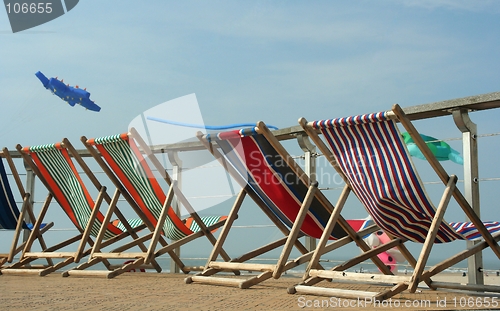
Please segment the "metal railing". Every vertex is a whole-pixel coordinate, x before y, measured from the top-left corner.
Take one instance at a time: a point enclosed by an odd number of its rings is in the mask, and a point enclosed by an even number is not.
[[[452,116],[458,128],[462,133],[462,140],[464,147],[464,180],[465,196],[475,211],[480,214],[479,199],[477,151],[477,126],[470,120],[469,112],[500,108],[500,92],[491,93],[409,107],[403,108],[410,120],[418,120],[448,116]],[[297,125],[277,130],[271,132],[280,140],[287,140],[296,139],[304,154],[300,156],[304,161],[305,171],[314,181],[316,170],[316,159],[315,146],[311,144],[300,126]],[[205,149],[201,143],[196,141],[164,145],[156,145],[151,147],[154,153],[161,153],[168,154],[170,159],[178,153]],[[484,284],[481,273],[476,273],[482,265],[482,256],[480,253],[468,261],[469,283],[476,284]],[[29,175],[33,172],[27,171],[28,179],[27,191],[34,194],[34,179]],[[315,248],[315,242],[312,238],[306,241],[306,246],[311,250]],[[89,152],[85,149],[77,150],[82,157],[90,157]],[[176,163],[172,163],[174,173],[181,175],[180,167],[176,166]],[[18,151],[11,151],[12,158],[20,158]],[[485,135],[492,135],[500,133],[493,133]]]

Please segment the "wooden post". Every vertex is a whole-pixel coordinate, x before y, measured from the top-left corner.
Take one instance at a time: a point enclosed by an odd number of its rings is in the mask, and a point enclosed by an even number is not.
[[[464,164],[464,183],[465,197],[466,199],[472,207],[475,213],[480,217],[479,177],[478,176],[478,157],[477,134],[477,125],[471,121],[467,109],[463,108],[452,111],[455,123],[462,133]],[[468,258],[468,283],[471,284],[484,285],[483,262],[482,252],[477,252],[475,255]],[[467,241],[467,248],[472,247],[479,242]]]
[[[177,182],[177,186],[181,191],[182,187],[182,161],[178,156],[178,152],[168,152],[168,157],[173,167],[172,179]],[[181,204],[177,199],[175,194],[172,203],[172,207],[176,214],[180,216],[180,212]],[[175,261],[171,260],[170,265],[170,273],[180,273],[180,269]],[[180,258],[180,247],[178,247],[173,250],[176,255]]]
[[[297,136],[297,140],[299,145],[304,152],[305,164],[304,162],[305,168],[305,172],[309,177],[311,183],[316,182],[316,147],[311,143],[306,134],[302,134]],[[305,237],[305,247],[310,251],[315,251],[317,244],[317,240],[312,237]]]

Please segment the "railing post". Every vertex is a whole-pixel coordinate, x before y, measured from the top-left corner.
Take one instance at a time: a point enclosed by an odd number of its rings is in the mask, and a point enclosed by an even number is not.
[[[178,189],[181,190],[182,188],[182,161],[178,156],[178,152],[168,152],[168,156],[169,160],[173,167],[172,180],[176,181]],[[175,195],[172,204],[172,208],[177,215],[180,216],[181,204]],[[170,266],[170,273],[180,273],[180,269],[178,265],[171,259]],[[179,246],[173,250],[176,255],[180,257],[181,250]]]
[[[316,147],[310,141],[306,134],[301,134],[297,136],[298,143],[301,148],[304,152],[304,156],[305,162],[304,164],[305,168],[305,172],[309,177],[311,183],[316,181]],[[310,251],[316,250],[317,241],[315,238],[309,237],[305,237],[305,247]]]
[[[35,175],[33,171],[29,166],[25,164],[26,174],[26,192],[30,194],[29,201],[29,205],[31,208],[34,213],[34,209],[35,187]],[[23,242],[27,241],[30,234],[30,230],[28,229],[23,229]],[[25,223],[32,223],[28,213],[25,213],[24,218]]]
[[[478,157],[477,134],[477,125],[471,121],[467,109],[462,108],[453,111],[453,118],[455,123],[462,133],[464,164],[464,181],[465,197],[473,209],[476,214],[480,217],[479,177],[478,174]],[[475,254],[475,255],[468,258],[468,284],[484,285],[483,262],[482,251]],[[466,241],[468,248],[479,242]]]

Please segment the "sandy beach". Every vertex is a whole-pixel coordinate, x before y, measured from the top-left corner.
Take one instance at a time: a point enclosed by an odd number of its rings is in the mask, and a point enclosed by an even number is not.
[[[151,273],[128,273],[114,279],[70,277],[64,279],[58,272],[44,277],[29,275],[0,275],[1,310],[166,310],[301,310],[305,309],[324,310],[336,309],[341,310],[359,310],[363,309],[382,310],[398,308],[410,310],[445,310],[470,309],[486,310],[499,308],[485,308],[485,302],[496,300],[500,305],[500,295],[482,294],[471,296],[460,293],[441,290],[436,291],[420,288],[415,294],[403,293],[395,297],[388,303],[377,306],[361,302],[330,299],[325,297],[286,294],[287,287],[296,283],[301,279],[297,276],[288,275],[277,280],[269,280],[249,289],[242,290],[237,288],[184,283],[185,274]],[[361,284],[344,283],[335,285],[341,288],[363,290],[375,290],[380,286]],[[460,274],[446,273],[436,277],[435,281],[466,282]],[[485,278],[487,284],[500,285],[500,277],[489,276]],[[333,283],[321,282],[325,286],[331,286]],[[338,306],[339,302],[344,305],[351,304],[346,307]]]

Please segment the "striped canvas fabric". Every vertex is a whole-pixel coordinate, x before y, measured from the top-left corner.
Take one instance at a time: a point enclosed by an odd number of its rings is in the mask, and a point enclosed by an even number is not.
[[[395,121],[388,118],[385,112],[376,113],[344,118],[316,121],[312,122],[313,128],[320,130],[328,143],[340,167],[352,186],[353,190],[364,205],[377,224],[386,231],[398,237],[403,237],[416,242],[424,242],[435,212],[435,208],[431,202],[415,169]],[[458,239],[473,239],[481,237],[471,223],[454,223],[448,224],[442,221],[435,243],[449,242]],[[500,231],[500,222],[485,222],[486,226],[491,233]]]
[[[166,195],[142,155],[135,143],[129,142],[129,138],[127,134],[108,136],[89,140],[89,143],[96,146],[105,160],[151,223],[156,226],[162,209],[163,203],[166,199]],[[197,225],[190,228],[178,217],[173,209],[169,206],[168,215],[163,229],[166,237],[172,240],[178,240],[200,230]],[[205,225],[210,226],[225,218],[218,216],[203,219]]]
[[[203,223],[207,226],[209,226],[225,219],[227,219],[227,216],[202,216],[204,217],[200,217]],[[201,230],[201,229],[196,221],[191,217],[188,218],[184,220],[186,226],[193,232],[197,232]]]
[[[308,188],[292,170],[264,136],[256,133],[255,129],[250,128],[206,135],[209,141],[215,141],[221,149],[225,158],[235,169],[260,198],[265,205],[270,210],[287,226],[291,228],[297,216],[299,210],[307,192]],[[315,197],[300,230],[309,237],[320,238],[331,214]],[[338,239],[347,235],[340,225],[335,225],[330,239]],[[348,221],[352,227],[359,230],[364,222],[356,220]]]
[[[76,227],[84,230],[86,227],[95,204],[69,156],[68,151],[59,144],[47,144],[38,146],[26,147],[22,150],[30,155],[43,177],[47,182],[56,200],[60,205]],[[105,217],[100,211],[91,230],[92,236],[97,236],[104,218]],[[122,230],[109,223],[105,235],[105,240],[122,233]]]
[[[127,219],[127,223],[133,228],[135,228],[143,224],[143,222],[141,219],[137,218],[138,219]],[[111,222],[113,223],[112,224],[118,228],[123,231],[125,231],[127,230],[124,224],[119,220],[115,220]]]

